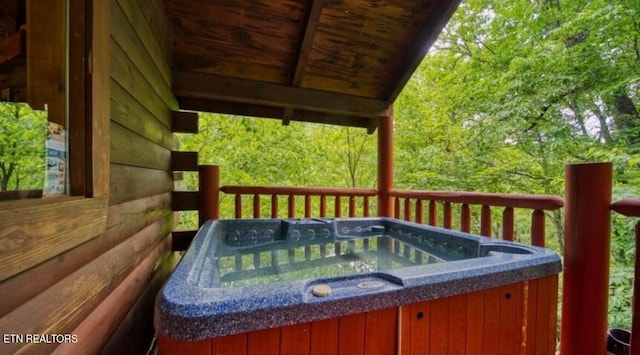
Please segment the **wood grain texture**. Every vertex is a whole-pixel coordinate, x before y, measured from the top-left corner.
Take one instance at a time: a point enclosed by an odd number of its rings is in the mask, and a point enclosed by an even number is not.
[[[284,355],[289,355],[308,354],[310,350],[310,323],[303,323],[294,325],[281,327],[280,338],[280,350],[279,354]]]
[[[457,5],[457,1],[439,1],[431,0],[407,2],[373,2],[363,0],[298,2],[290,0],[275,2],[260,0],[250,2],[228,1],[223,3],[192,1],[186,7],[184,1],[165,0],[165,6],[169,19],[177,69],[181,71],[206,73],[249,80],[256,83],[267,82],[346,94],[352,96],[384,99],[396,95],[414,70],[432,41]]]
[[[130,308],[135,302],[152,280],[154,275],[154,268],[158,262],[170,249],[170,237],[147,256],[91,313],[71,332],[77,335],[78,343],[66,343],[57,347],[53,354],[86,354],[99,353],[112,334],[117,328],[120,323],[126,316]]]
[[[161,55],[165,60],[169,68],[172,67],[172,60],[173,56],[172,52],[172,48],[168,18],[163,5],[162,0],[137,0],[140,9],[144,9],[141,14],[145,19],[151,31],[158,40],[157,42],[161,51]],[[133,21],[135,24],[137,21]]]
[[[116,0],[112,5],[112,33],[114,37],[129,54],[135,51],[146,54],[135,62],[143,63],[151,70],[142,72],[154,85],[158,85],[157,90],[165,90],[171,86],[170,65],[171,56],[169,38],[167,34],[167,25],[161,1],[157,0],[140,0],[128,1]],[[174,108],[176,103],[169,90],[166,94],[161,94],[165,99],[168,106]],[[162,78],[163,82],[155,81]],[[129,32],[127,34],[119,31]]]
[[[111,65],[109,24],[110,14],[110,7],[108,1],[93,1],[92,6],[91,37],[91,54],[88,65],[91,78],[91,134],[89,138],[91,142],[90,152],[86,155],[91,157],[91,161],[86,163],[89,167],[87,173],[87,178],[91,183],[86,194],[94,197],[105,196],[109,193],[110,179],[109,171],[110,149],[106,149],[110,143],[110,105],[109,101],[110,95],[110,79]]]
[[[155,336],[155,330],[153,324],[153,320],[148,316],[154,312],[155,299],[160,289],[172,271],[179,260],[175,252],[164,256],[159,262],[152,279],[147,287],[135,303],[101,350],[105,354],[128,354],[135,355],[143,353],[147,351],[152,340]]]
[[[338,336],[339,322],[338,318],[326,319],[328,320],[315,321],[311,323],[310,351],[310,355],[334,355],[338,354]]]
[[[56,199],[34,206],[30,204],[10,209],[0,209],[0,219],[4,223],[0,232],[0,257],[3,261],[0,265],[0,280],[4,280],[93,238],[104,232],[106,227],[106,198],[85,199],[72,198],[60,200]]]
[[[111,97],[110,105],[113,121],[135,132],[153,142],[167,149],[171,149],[174,144],[172,137],[172,130],[168,127],[169,119],[169,113],[167,113],[161,118],[156,117],[150,112],[128,92],[120,85],[115,80],[110,80]]]
[[[429,354],[449,354],[448,343],[449,345],[449,337],[453,335],[449,333],[449,298],[442,298],[431,301],[431,308],[429,320],[431,324],[429,335],[430,342],[429,345]]]
[[[171,170],[171,151],[152,142],[132,131],[116,123],[111,123],[111,162],[124,165],[169,171]]]
[[[171,109],[177,109],[177,102],[171,91],[170,69],[166,60],[162,55],[162,51],[158,42],[163,40],[155,37],[143,15],[144,11],[138,7],[138,1],[112,1],[111,21],[112,35],[114,40],[127,55],[150,85],[152,90],[162,99],[165,105]]]
[[[153,115],[168,127],[170,127],[170,114],[167,106],[160,95],[155,91],[145,76],[141,73],[139,68],[142,64],[133,62],[128,55],[112,37],[111,42],[111,79],[116,81],[120,85],[127,91],[131,93],[133,97]]]
[[[199,118],[197,113],[193,112],[185,112],[173,111],[171,114],[172,123],[171,126],[173,132],[187,133],[191,133],[195,134],[199,133]]]
[[[0,332],[5,333],[38,334],[55,333],[59,334],[70,333],[95,309],[146,256],[162,242],[170,232],[170,227],[162,223],[155,223],[102,255],[89,264],[80,269],[0,319]],[[19,350],[28,353],[49,352],[53,350],[51,344],[9,344],[5,347],[7,352],[15,352]]]
[[[398,308],[388,308],[380,310],[366,313],[365,334],[365,354],[391,355],[396,354],[398,341]]]
[[[213,353],[216,355],[243,355],[247,354],[248,334],[246,333],[238,334],[215,338],[211,340],[213,348]]]
[[[115,164],[111,164],[110,174],[112,179],[109,204],[113,205],[136,200],[168,192],[173,189],[173,181],[172,174],[168,171],[144,168]]]
[[[167,223],[171,223],[170,194],[165,194],[110,207],[108,211],[106,232],[100,237],[92,239],[16,275],[0,283],[0,294],[5,295],[0,306],[0,317],[3,316],[96,258],[101,254],[147,226],[159,220],[163,220]]]
[[[348,316],[344,316],[339,318],[338,343],[338,355],[356,355],[365,353],[366,315],[361,313]]]
[[[182,71],[174,72],[174,93],[178,96],[191,97],[248,104],[282,107],[349,116],[368,117],[372,118],[384,113],[389,108],[389,103],[385,101],[351,96],[313,89],[301,88],[292,88],[288,86],[268,83],[257,83],[241,79],[224,77],[215,75]],[[325,104],[331,102],[330,107]]]
[[[269,329],[265,329],[251,332],[248,335],[248,348],[247,355],[278,355],[280,352],[280,338],[281,328],[273,328]]]
[[[467,339],[466,339],[468,323],[467,322],[467,310],[469,301],[467,293],[462,295],[454,296],[449,298],[449,312],[448,335],[448,352],[451,354],[465,354],[466,350]]]
[[[65,101],[67,84],[66,77],[66,56],[65,49],[67,44],[65,18],[65,0],[32,0],[27,2],[27,90],[28,102],[33,109],[43,110],[46,105],[48,112],[48,120],[66,126],[66,106]]]
[[[477,355],[479,350],[482,349],[482,345],[484,336],[484,313],[485,315],[484,298],[485,294],[482,290],[481,291],[473,292],[467,295],[467,317],[466,346],[466,350],[464,354],[469,355]]]

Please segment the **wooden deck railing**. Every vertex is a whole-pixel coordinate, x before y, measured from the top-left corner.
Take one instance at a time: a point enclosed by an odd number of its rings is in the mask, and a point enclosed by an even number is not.
[[[640,287],[635,280],[640,280],[640,256],[638,252],[640,249],[640,221],[638,221],[635,226],[635,242],[636,252],[635,257],[634,280],[632,302],[631,348],[629,353],[632,355],[640,355],[640,314],[636,312],[640,306]],[[640,199],[636,198],[630,198],[614,202],[611,206],[612,210],[622,215],[629,217],[640,217]]]
[[[564,205],[563,199],[557,196],[549,195],[534,195],[439,191],[391,190],[390,194],[394,199],[394,217],[414,221],[418,223],[423,223],[423,203],[427,206],[428,225],[437,226],[437,213],[438,206],[437,202],[441,203],[442,211],[441,226],[448,229],[452,228],[453,209],[452,204],[460,204],[460,230],[464,232],[471,232],[471,206],[481,206],[480,213],[480,235],[491,236],[492,218],[491,208],[502,208],[502,239],[513,241],[514,237],[514,209],[525,209],[532,210],[531,217],[531,241],[534,246],[545,246],[545,211],[551,211],[559,209]]]
[[[280,202],[281,198],[285,197],[287,208],[287,218],[306,217],[328,217],[327,199],[333,199],[333,217],[343,217],[343,199],[348,200],[348,217],[355,217],[359,216],[366,217],[370,216],[371,205],[370,198],[377,196],[377,190],[373,189],[326,188],[292,187],[243,186],[223,186],[219,190],[226,194],[234,195],[234,218],[243,218],[243,204],[249,196],[252,200],[252,218],[262,218],[266,217],[275,218],[279,217]],[[262,196],[266,196],[270,201],[270,216],[265,216],[262,212]],[[304,200],[304,214],[298,214],[296,208],[296,196],[302,196]],[[361,214],[357,210],[358,204],[362,206]],[[313,213],[314,206],[317,210],[317,214]]]

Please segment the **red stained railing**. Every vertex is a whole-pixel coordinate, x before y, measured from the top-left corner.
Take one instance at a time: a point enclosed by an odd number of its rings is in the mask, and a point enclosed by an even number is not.
[[[632,318],[631,341],[630,355],[640,355],[640,327],[640,315],[637,311],[640,306],[640,286],[635,281],[634,283],[632,303]],[[635,198],[633,199],[625,199],[615,202],[611,205],[611,209],[616,212],[628,217],[640,217],[640,199]],[[635,242],[636,250],[634,276],[634,280],[640,280],[640,255],[638,255],[638,250],[640,250],[640,221],[636,223],[635,230]]]
[[[304,200],[304,217],[316,216],[323,217],[328,217],[327,199],[333,199],[333,217],[343,217],[343,198],[348,204],[348,217],[355,217],[359,216],[366,217],[370,216],[371,206],[370,202],[371,198],[377,196],[377,190],[373,189],[329,188],[289,187],[249,186],[222,186],[219,190],[226,194],[234,195],[234,218],[243,218],[243,205],[250,197],[253,201],[252,218],[261,218],[268,217],[279,218],[280,201],[284,200],[287,206],[287,218],[301,217],[296,214],[296,196],[302,196]],[[270,200],[271,212],[269,216],[263,216],[261,199],[265,197]],[[361,213],[358,213],[358,205],[361,205]],[[313,208],[317,209],[317,214],[313,213]]]
[[[394,200],[393,217],[437,226],[438,206],[442,207],[442,227],[451,229],[453,225],[453,205],[460,205],[460,229],[465,232],[471,232],[471,206],[480,206],[480,235],[491,236],[492,208],[503,208],[502,219],[502,238],[506,240],[514,240],[514,208],[532,210],[531,221],[532,245],[545,246],[545,211],[557,210],[563,206],[563,201],[560,197],[547,195],[498,194],[490,193],[401,190],[391,190],[390,195]],[[304,217],[328,217],[328,200],[333,200],[333,217],[343,217],[343,199],[348,202],[348,217],[371,216],[371,198],[377,196],[377,189],[290,187],[253,186],[221,186],[220,191],[234,198],[234,218],[243,218],[243,210],[246,211],[246,203],[252,202],[251,218],[280,218],[280,203],[286,203],[287,218],[303,217],[296,212],[296,197],[302,196],[304,203]],[[271,210],[270,215],[264,215],[263,210],[263,198],[270,199]],[[423,220],[425,208],[427,213],[427,221]]]
[[[460,204],[460,229],[464,232],[471,232],[471,206],[480,206],[480,235],[491,236],[492,217],[491,208],[503,208],[502,219],[502,238],[506,240],[514,240],[514,208],[532,210],[531,221],[531,236],[533,245],[545,246],[545,211],[551,211],[559,209],[564,205],[563,199],[557,196],[547,195],[505,194],[468,192],[432,191],[402,190],[391,190],[390,194],[394,199],[394,217],[414,221],[418,223],[423,223],[423,204],[427,205],[428,217],[427,223],[434,226],[437,224],[438,206],[442,205],[442,227],[452,229],[453,204]]]

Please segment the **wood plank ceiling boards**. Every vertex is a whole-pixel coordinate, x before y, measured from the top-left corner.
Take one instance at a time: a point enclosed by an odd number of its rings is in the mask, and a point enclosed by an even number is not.
[[[324,123],[368,128],[372,132],[377,126],[377,117],[386,113],[458,5],[459,0],[232,0],[224,1],[206,0],[163,0],[169,20],[174,62],[173,89],[182,110],[206,111],[282,119],[285,125],[292,120]]]

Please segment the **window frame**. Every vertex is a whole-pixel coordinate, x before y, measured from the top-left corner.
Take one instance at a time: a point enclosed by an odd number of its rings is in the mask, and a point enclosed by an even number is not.
[[[69,95],[73,98],[67,107],[69,126],[69,149],[70,173],[74,180],[69,187],[70,195],[39,199],[0,201],[0,242],[7,247],[0,249],[0,282],[100,235],[106,231],[108,206],[110,149],[109,126],[110,95],[109,90],[110,66],[110,2],[99,0],[67,0],[69,17],[67,32],[69,41],[68,68]],[[51,0],[30,0],[29,6],[38,6]]]

